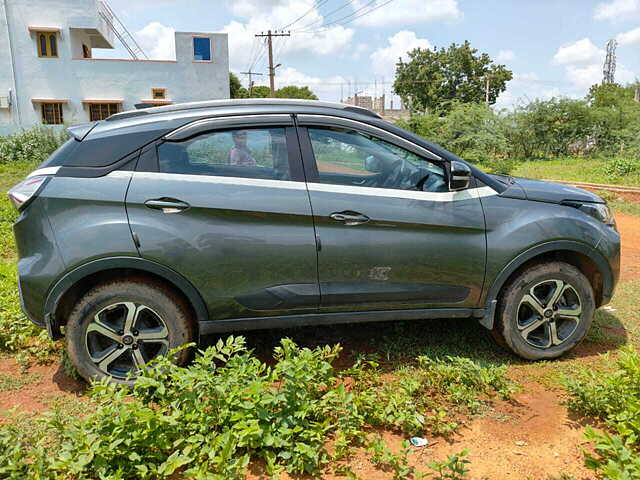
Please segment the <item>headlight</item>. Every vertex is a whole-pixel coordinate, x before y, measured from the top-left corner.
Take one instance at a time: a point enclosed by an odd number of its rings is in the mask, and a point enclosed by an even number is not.
[[[615,228],[616,225],[615,220],[608,207],[606,204],[596,203],[582,203],[578,208],[584,212],[606,224]]]

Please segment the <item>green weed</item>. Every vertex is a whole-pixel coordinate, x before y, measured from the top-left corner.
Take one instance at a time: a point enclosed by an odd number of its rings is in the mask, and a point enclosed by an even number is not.
[[[588,427],[585,436],[594,443],[595,455],[585,453],[586,465],[605,478],[620,479],[640,478],[640,355],[632,346],[622,350],[616,361],[615,370],[602,375],[591,371],[584,371],[576,377],[566,379],[565,382],[571,396],[567,402],[569,409],[581,414],[592,416],[604,422],[612,432],[600,432]]]
[[[374,425],[384,428],[423,429],[427,426],[424,397],[439,398],[438,406],[475,405],[474,395],[510,394],[512,386],[500,371],[488,372],[473,363],[454,359],[435,360],[421,359],[413,370],[398,373],[397,395],[389,388],[372,395],[372,386],[382,386],[375,363],[365,360],[340,373],[332,365],[341,347],[301,348],[286,338],[274,349],[273,364],[262,363],[246,347],[243,339],[229,337],[197,355],[191,367],[177,367],[166,357],[155,360],[142,374],[132,391],[100,382],[92,387],[91,397],[97,406],[85,416],[49,416],[39,420],[51,432],[41,439],[28,435],[23,436],[14,428],[5,429],[0,436],[0,478],[168,478],[179,473],[186,478],[242,478],[251,461],[263,461],[269,475],[285,470],[294,473],[318,474],[333,461],[346,455],[367,437],[366,429]],[[407,462],[408,445],[404,445],[401,456],[392,456],[378,442],[368,445],[375,461],[386,464],[397,478],[405,478],[412,471]],[[327,443],[333,440],[337,447],[335,455],[327,452]],[[435,395],[426,394],[432,388]]]

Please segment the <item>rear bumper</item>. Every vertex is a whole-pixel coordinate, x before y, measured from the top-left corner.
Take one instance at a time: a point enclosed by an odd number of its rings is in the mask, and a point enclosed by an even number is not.
[[[41,200],[37,197],[30,206],[23,211],[13,227],[18,253],[18,285],[21,308],[29,320],[39,327],[45,327],[45,317],[44,306],[47,293],[57,277],[64,271],[64,265],[58,252],[51,227],[43,212],[44,208]]]
[[[40,316],[36,316],[30,312],[30,310],[26,307],[24,299],[24,295],[21,282],[20,275],[18,274],[17,282],[19,295],[20,306],[22,311],[27,318],[38,327],[44,328],[45,326],[44,320]]]

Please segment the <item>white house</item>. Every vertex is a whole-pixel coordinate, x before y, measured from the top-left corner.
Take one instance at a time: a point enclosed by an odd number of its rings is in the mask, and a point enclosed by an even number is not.
[[[227,34],[216,33],[175,32],[176,60],[147,60],[142,51],[105,2],[97,0],[0,0],[0,134],[39,124],[76,124],[100,119],[124,109],[132,109],[137,104],[163,105],[180,102],[229,98],[229,63]],[[114,43],[120,40],[131,54],[131,59],[92,58],[94,48],[114,48]]]

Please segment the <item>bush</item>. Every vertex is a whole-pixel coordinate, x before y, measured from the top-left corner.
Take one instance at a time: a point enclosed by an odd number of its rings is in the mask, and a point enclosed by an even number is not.
[[[100,383],[94,385],[92,395],[97,407],[84,418],[64,418],[54,415],[44,418],[38,431],[46,434],[28,434],[18,428],[4,428],[0,433],[0,478],[78,478],[158,479],[166,478],[227,479],[242,478],[250,461],[262,462],[270,476],[284,470],[317,475],[327,465],[347,456],[354,446],[364,446],[374,453],[374,460],[390,465],[401,479],[419,475],[403,458],[391,454],[374,438],[367,436],[366,426],[397,427],[410,431],[422,431],[428,423],[421,413],[427,401],[443,410],[461,405],[473,408],[494,392],[509,396],[514,387],[501,370],[485,368],[467,360],[452,358],[441,361],[421,358],[419,366],[399,374],[398,390],[382,380],[374,362],[361,361],[347,371],[338,373],[332,365],[341,347],[301,348],[286,338],[274,352],[274,362],[269,365],[258,360],[246,347],[242,338],[230,337],[199,353],[190,368],[174,366],[167,357],[157,359],[144,371],[131,392],[122,387]],[[437,478],[463,478],[465,461],[458,457],[434,466],[441,473],[451,471],[459,476]],[[435,392],[434,398],[425,389]]]
[[[15,162],[26,162],[24,161],[39,163],[43,161],[67,139],[66,134],[60,131],[49,128],[41,127],[36,128],[0,138],[0,164],[5,164]]]
[[[586,415],[593,416],[605,422],[613,433],[598,432],[591,428],[587,429],[586,437],[594,443],[596,456],[586,453],[586,465],[605,478],[621,480],[625,479],[640,478],[640,354],[630,346],[620,354],[616,362],[616,370],[606,375],[589,371],[584,372],[577,378],[565,380],[572,397],[567,401],[570,410]]]
[[[634,159],[616,158],[606,163],[603,168],[604,174],[608,177],[613,179],[627,175],[636,171],[640,170],[640,160]]]

